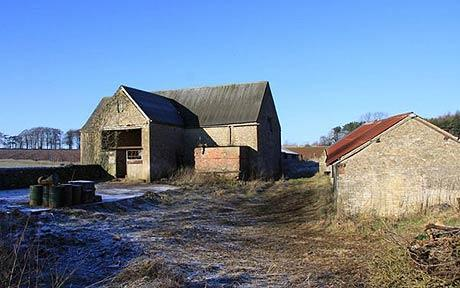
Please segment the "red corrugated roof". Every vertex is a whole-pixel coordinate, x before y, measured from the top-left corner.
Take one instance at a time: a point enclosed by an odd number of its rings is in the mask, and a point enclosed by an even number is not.
[[[321,157],[324,152],[327,148],[327,146],[313,146],[301,147],[287,146],[286,148],[297,153],[302,155],[303,159],[304,160],[308,160]]]
[[[347,135],[342,139],[327,149],[327,157],[326,164],[329,165],[333,163],[339,159],[343,156],[371,140],[396,124],[407,117],[413,113],[406,113],[397,115],[381,120],[364,124]]]

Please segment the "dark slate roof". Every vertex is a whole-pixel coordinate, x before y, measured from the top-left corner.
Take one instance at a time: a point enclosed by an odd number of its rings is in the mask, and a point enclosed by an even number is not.
[[[182,126],[184,125],[182,117],[181,117],[173,104],[169,99],[159,95],[145,91],[125,86],[121,86],[128,95],[138,106],[144,113],[148,118],[154,122],[173,125],[178,126]]]
[[[173,90],[159,91],[152,93],[167,97],[173,100],[187,127],[198,127],[229,124],[234,123],[241,123],[256,122],[261,108],[264,95],[268,85],[267,81],[253,83],[224,85],[220,86]]]

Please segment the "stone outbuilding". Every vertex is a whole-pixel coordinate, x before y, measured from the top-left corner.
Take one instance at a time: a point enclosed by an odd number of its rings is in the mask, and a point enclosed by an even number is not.
[[[99,164],[115,177],[149,181],[170,175],[180,167],[196,165],[200,172],[226,173],[235,174],[239,177],[252,177],[277,178],[280,174],[281,129],[269,84],[264,81],[253,83],[225,85],[221,86],[149,92],[124,86],[120,86],[112,97],[104,97],[81,130],[81,163],[86,164]]]
[[[406,113],[378,121],[364,124],[327,149],[327,165],[331,166],[335,194],[336,192],[338,214],[349,214],[368,213],[383,216],[399,216],[409,213],[424,211],[431,206],[447,204],[457,207],[460,194],[460,146],[459,139],[418,116],[412,113]]]
[[[315,162],[313,163],[317,163],[318,167],[318,172],[322,174],[331,172],[326,169],[326,152],[327,146],[305,146],[301,147],[297,146],[289,146],[286,148],[297,153],[300,155],[301,160]]]

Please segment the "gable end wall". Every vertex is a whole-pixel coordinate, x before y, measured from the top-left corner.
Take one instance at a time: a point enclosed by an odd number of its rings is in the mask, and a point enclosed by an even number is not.
[[[411,119],[406,122],[387,131],[380,136],[380,142],[374,143],[349,158],[334,165],[336,194],[339,214],[371,213],[383,216],[400,215],[417,212],[424,210],[429,206],[447,203],[457,206],[457,200],[460,196],[460,178],[458,172],[460,168],[460,143],[451,139],[447,139],[444,135],[415,119]]]
[[[149,122],[127,96],[123,92],[119,90],[115,95],[107,100],[104,106],[93,112],[93,117],[91,117],[91,122],[86,123],[81,133],[81,164],[99,164],[110,174],[115,176],[115,164],[109,161],[109,155],[114,152],[107,151],[103,151],[101,143],[102,130],[117,127],[127,127],[134,126],[142,128],[143,158],[142,178],[146,180],[150,178],[149,174],[150,170],[149,164],[150,160],[149,138]],[[121,112],[117,111],[121,108]]]

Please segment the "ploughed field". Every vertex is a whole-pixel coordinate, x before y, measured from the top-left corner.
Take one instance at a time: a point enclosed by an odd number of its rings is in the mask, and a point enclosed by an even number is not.
[[[145,196],[77,208],[67,208],[29,217],[18,212],[1,215],[2,250],[0,256],[6,265],[0,280],[7,285],[47,287],[170,287],[353,287],[378,286],[404,274],[416,273],[398,245],[388,244],[382,232],[387,230],[375,220],[359,224],[347,220],[341,221],[329,217],[333,209],[331,188],[327,177],[314,177],[309,179],[271,182],[252,181],[244,183],[214,179],[177,180],[173,183],[182,188],[165,191],[149,191],[148,184],[141,184]],[[132,184],[108,183],[116,189],[139,189]],[[395,263],[404,267],[389,270]],[[398,222],[392,222],[398,230]],[[417,223],[414,227],[419,228],[421,224]]]
[[[0,168],[29,167],[50,167],[64,165],[66,164],[79,163],[80,159],[80,150],[50,149],[0,149]]]

